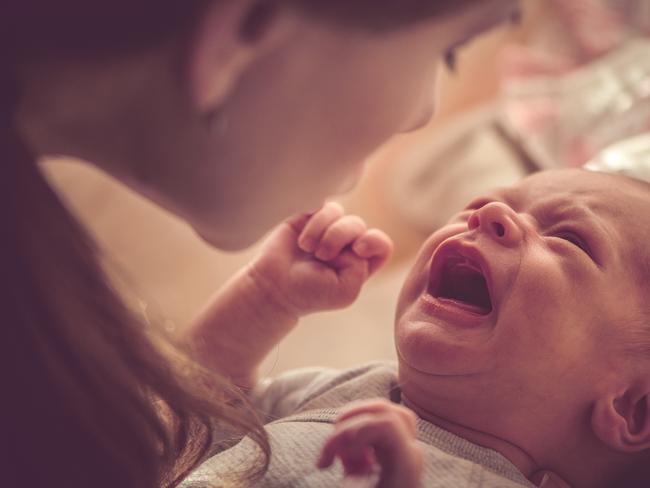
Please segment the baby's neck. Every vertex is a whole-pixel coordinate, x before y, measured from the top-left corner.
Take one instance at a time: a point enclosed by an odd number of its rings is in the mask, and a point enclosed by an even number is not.
[[[402,403],[416,413],[419,417],[440,427],[456,435],[473,443],[496,451],[500,453],[505,457],[525,476],[529,479],[538,471],[539,467],[531,455],[527,453],[524,449],[502,438],[455,423],[438,416],[420,407],[402,393]]]

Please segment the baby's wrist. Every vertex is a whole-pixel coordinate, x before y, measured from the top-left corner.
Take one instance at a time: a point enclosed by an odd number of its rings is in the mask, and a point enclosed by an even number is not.
[[[245,283],[243,291],[250,300],[250,304],[253,309],[257,311],[259,315],[277,322],[294,324],[304,313],[295,307],[285,292],[281,290],[277,283],[258,271],[253,263],[245,269],[244,278]]]

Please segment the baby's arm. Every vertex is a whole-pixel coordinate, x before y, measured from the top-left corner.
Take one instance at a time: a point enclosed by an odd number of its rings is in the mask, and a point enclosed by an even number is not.
[[[363,477],[371,475],[378,466],[380,470],[377,488],[415,488],[419,486],[422,472],[423,455],[416,439],[416,415],[411,410],[384,400],[371,400],[354,404],[343,410],[337,419],[334,433],[324,445],[317,466],[322,469],[329,468],[337,457],[341,459],[346,477]]]
[[[345,215],[339,204],[330,203],[314,214],[295,217],[276,228],[263,246],[259,257],[243,269],[221,289],[210,305],[184,333],[185,338],[191,345],[205,365],[232,379],[239,387],[248,388],[255,385],[257,368],[263,359],[282,338],[293,329],[300,317],[311,312],[346,307],[355,300],[368,277],[386,261],[392,252],[392,244],[388,236],[377,230],[367,230],[364,222],[358,217]]]

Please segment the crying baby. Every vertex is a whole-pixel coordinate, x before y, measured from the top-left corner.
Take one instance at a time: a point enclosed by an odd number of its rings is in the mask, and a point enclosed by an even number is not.
[[[341,208],[329,203],[317,213],[292,219],[273,232],[258,259],[228,285],[223,306],[260,311],[243,326],[224,331],[218,341],[255,347],[210,349],[212,356],[227,355],[216,369],[236,379],[264,418],[272,450],[270,466],[255,486],[325,487],[339,485],[343,477],[357,477],[382,486],[483,487],[537,486],[539,473],[550,470],[572,487],[650,486],[650,301],[649,297],[650,185],[623,177],[581,170],[540,172],[514,185],[477,199],[426,240],[399,295],[395,323],[396,362],[374,362],[344,372],[313,368],[290,372],[273,379],[258,379],[255,372],[263,357],[306,313],[345,306],[355,299],[364,281],[384,262],[392,250],[389,238],[377,230],[367,230],[360,218],[344,215]],[[256,446],[247,438],[214,456],[183,486],[198,486],[246,466]],[[210,324],[208,319],[193,332],[197,338]],[[241,297],[245,286],[258,290]]]

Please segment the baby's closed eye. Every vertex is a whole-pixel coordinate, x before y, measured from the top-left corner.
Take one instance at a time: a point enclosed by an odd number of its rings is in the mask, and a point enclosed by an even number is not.
[[[555,230],[549,233],[549,237],[553,238],[560,239],[569,243],[583,252],[593,260],[593,257],[588,243],[582,235],[576,231],[569,229],[562,229],[558,230]]]

